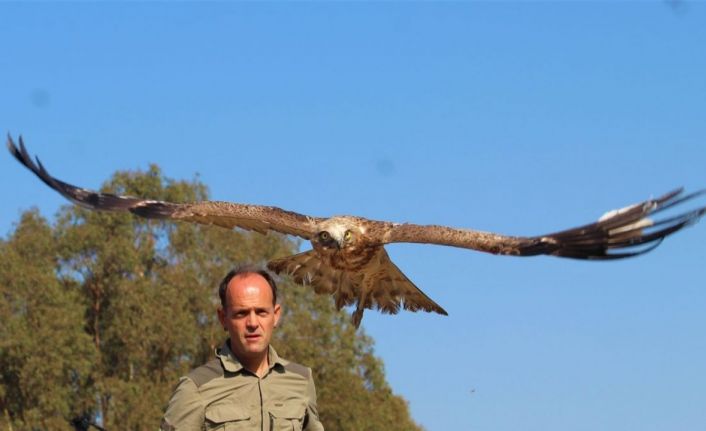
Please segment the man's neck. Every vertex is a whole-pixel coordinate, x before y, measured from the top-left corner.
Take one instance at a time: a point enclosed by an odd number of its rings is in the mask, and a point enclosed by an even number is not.
[[[246,358],[238,358],[244,368],[251,372],[259,377],[263,377],[269,369],[269,356],[267,350],[262,356]]]

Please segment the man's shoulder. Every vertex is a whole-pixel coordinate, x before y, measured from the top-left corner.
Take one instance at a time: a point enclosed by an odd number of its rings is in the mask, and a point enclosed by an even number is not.
[[[224,376],[224,372],[223,367],[219,358],[215,358],[194,369],[188,373],[186,377],[193,381],[197,388],[205,384],[214,379]]]
[[[286,360],[287,359],[282,359],[281,361],[285,370],[290,373],[298,375],[306,379],[309,379],[311,375],[311,370],[310,368],[300,364]]]

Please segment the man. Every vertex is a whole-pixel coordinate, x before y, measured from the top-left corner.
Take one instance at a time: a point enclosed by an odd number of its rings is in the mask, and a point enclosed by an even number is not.
[[[229,272],[218,287],[221,304],[217,312],[220,322],[230,337],[216,353],[217,358],[190,372],[186,377],[182,377],[171,398],[163,419],[161,429],[171,431],[212,429],[265,430],[297,430],[318,431],[324,429],[318,417],[315,389],[310,369],[279,357],[269,341],[281,315],[281,307],[276,301],[276,285],[271,275],[266,271],[254,268],[243,268]]]

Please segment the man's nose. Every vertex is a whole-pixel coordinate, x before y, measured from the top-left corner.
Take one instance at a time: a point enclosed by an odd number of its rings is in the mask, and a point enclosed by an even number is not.
[[[253,327],[258,327],[257,316],[254,310],[252,310],[248,315],[246,322],[247,326],[252,328]]]

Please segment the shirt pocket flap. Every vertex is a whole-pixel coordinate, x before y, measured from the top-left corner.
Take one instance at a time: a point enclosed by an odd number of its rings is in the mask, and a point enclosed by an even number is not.
[[[278,419],[303,420],[305,414],[306,406],[302,403],[287,403],[283,405],[278,405],[276,404],[270,407],[270,413],[273,417]]]
[[[241,406],[232,404],[230,405],[218,405],[209,407],[205,412],[205,416],[208,421],[214,424],[218,424],[236,421],[248,420],[250,416],[249,412]]]

